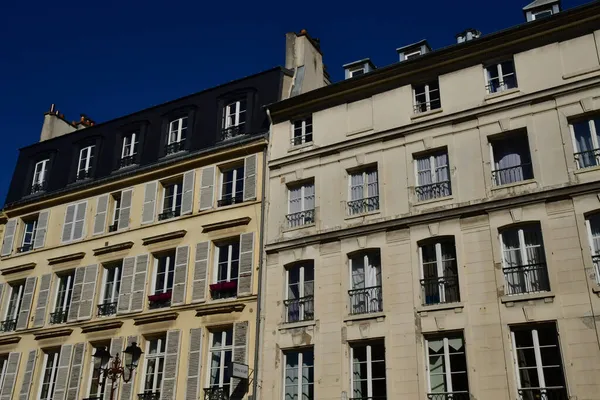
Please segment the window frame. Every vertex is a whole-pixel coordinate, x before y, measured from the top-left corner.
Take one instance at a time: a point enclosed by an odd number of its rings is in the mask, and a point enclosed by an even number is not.
[[[112,193],[110,196],[112,209],[111,212],[112,217],[111,218],[111,226],[117,226],[118,228],[118,223],[121,210],[121,201],[122,199],[121,192],[116,192],[118,193]]]
[[[46,181],[46,177],[48,170],[48,166],[50,159],[49,158],[36,162],[34,169],[32,183],[32,187],[36,185],[42,186]],[[40,166],[40,171],[38,171],[38,166]]]
[[[239,237],[235,237],[215,244],[213,274],[212,282],[215,283],[238,281],[239,277],[239,268],[240,258],[239,251],[234,255],[234,247],[237,242],[238,249],[241,249],[241,245]],[[222,281],[219,280],[220,256],[223,247],[227,247],[228,254],[227,257],[227,276],[226,280]],[[237,260],[237,276],[233,278],[233,270],[232,266]]]
[[[285,292],[284,299],[285,301],[294,300],[301,300],[306,298],[309,296],[313,298],[311,305],[311,310],[314,318],[314,292],[315,278],[314,261],[310,262],[306,261],[292,264],[285,268]],[[290,299],[289,292],[290,294],[290,271],[295,268],[299,269],[297,286],[298,284],[298,298],[294,299]],[[289,312],[286,306],[286,322],[298,322],[307,320],[305,315],[307,310],[306,303],[299,303],[298,321],[289,321]],[[305,272],[307,265],[312,271],[313,279],[308,281],[305,278]],[[312,284],[312,294],[307,296],[305,293],[306,285],[308,284]]]
[[[314,347],[306,347],[304,348],[299,348],[282,351],[283,355],[283,400],[288,399],[287,387],[294,387],[290,385],[286,385],[287,371],[287,359],[291,353],[296,353],[298,356],[298,361],[296,365],[296,369],[298,373],[297,378],[297,387],[296,387],[298,398],[299,399],[315,400],[314,391],[315,393],[314,376],[315,365],[314,358]],[[305,385],[302,377],[303,367],[305,355],[310,352],[312,355],[312,364],[307,368],[312,368],[313,372],[312,376],[313,380],[305,384],[312,387],[312,396],[305,396],[301,388]]]
[[[600,233],[596,236],[593,235],[592,230],[592,220],[596,218],[600,229],[600,214],[596,213],[585,215],[585,222],[588,241],[590,248],[590,253],[594,267],[595,273],[595,283],[600,285],[600,243],[598,249],[595,248],[594,242],[594,238],[597,237],[600,242]]]
[[[42,372],[40,375],[40,380],[37,398],[37,400],[52,400],[56,386],[56,377],[58,369],[58,365],[60,361],[60,350],[48,350],[44,352],[44,357],[42,365]],[[50,370],[49,385],[48,395],[44,398],[42,398],[42,393],[44,385],[44,381],[47,373],[48,373],[48,362],[50,354],[52,355],[53,361],[52,369]]]
[[[101,378],[98,373],[93,372],[100,366],[104,368],[110,364],[111,360],[110,360],[105,364],[101,364],[102,360],[99,359],[92,356],[90,362],[90,373],[88,379],[87,388],[88,398],[96,398],[103,399],[107,388],[110,390],[108,383],[103,387],[99,382]],[[100,348],[110,349],[110,343],[106,344],[91,344],[93,355]],[[92,393],[92,388],[95,377],[98,381],[97,385],[98,385],[96,393]]]
[[[224,182],[225,174],[231,171],[233,172],[232,179],[232,191],[229,197],[233,199],[237,197],[237,189],[238,181],[241,181],[241,191],[242,203],[243,201],[243,192],[245,184],[245,173],[246,173],[243,162],[233,165],[222,168],[219,168],[219,200],[223,200],[227,195],[224,191]],[[238,172],[241,167],[241,179],[237,176]]]
[[[72,295],[74,283],[74,279],[75,271],[72,270],[65,274],[61,275],[55,274],[58,279],[55,285],[55,289],[53,306],[52,313],[59,311],[63,312],[67,312],[70,308],[72,300]],[[65,295],[60,308],[58,307],[59,295],[61,291],[61,285],[64,279],[66,279],[65,290],[64,289]]]
[[[21,243],[21,248],[23,249],[27,246],[31,247],[27,251],[32,250],[35,242],[35,238],[37,234],[38,223],[39,219],[39,214],[34,217],[28,217],[23,219],[23,227]],[[29,234],[27,230],[30,223],[34,224],[30,233]],[[29,243],[26,243],[26,237],[28,234],[32,236]]]
[[[301,194],[300,198],[301,202],[301,210],[296,212],[304,212],[314,210],[317,204],[314,204],[312,209],[306,209],[306,189],[312,185],[313,191],[313,204],[316,200],[316,193],[314,181],[310,182],[302,183],[298,185],[288,186],[288,214],[291,214],[290,205],[291,207],[291,192],[295,189],[301,189]]]
[[[414,113],[419,114],[427,112],[434,110],[442,110],[441,99],[441,91],[439,83],[439,78],[435,78],[435,80],[432,80],[425,83],[417,84],[413,84],[412,86]],[[417,101],[417,95],[422,95],[425,94],[425,102],[421,102]],[[429,89],[432,84],[437,84],[437,89]],[[434,102],[439,102],[439,107],[431,107]],[[432,99],[432,95],[437,91],[437,98]],[[417,93],[417,89],[420,89],[420,87],[423,87],[423,92]],[[426,110],[422,111],[421,109],[424,104]]]
[[[137,147],[139,144],[139,132],[135,131],[123,135],[122,140],[122,144],[121,159],[128,157],[134,157],[137,153]],[[130,139],[130,144],[127,143],[128,139]]]
[[[462,340],[463,352],[466,367],[465,371],[458,371],[460,372],[464,372],[467,378],[467,386],[469,381],[468,376],[468,362],[466,352],[466,342],[463,332],[449,332],[442,335],[424,336],[425,342],[425,360],[427,383],[427,394],[454,393],[470,393],[470,389],[465,392],[463,391],[455,391],[453,387],[452,377],[453,371],[451,361],[449,343],[449,338],[454,338],[458,337]],[[443,338],[443,375],[446,388],[446,392],[432,392],[431,383],[431,374],[429,348],[429,343],[432,339]],[[458,354],[456,352],[451,354]]]
[[[176,214],[177,209],[181,210],[183,195],[183,179],[177,179],[179,180],[169,182],[165,182],[161,183],[162,189],[161,209],[161,214],[172,212]],[[165,209],[165,201],[168,197],[173,199],[170,209]],[[167,190],[173,186],[174,190],[173,195],[167,196]]]
[[[508,90],[514,89],[518,89],[519,85],[518,84],[516,67],[514,62],[514,58],[511,58],[495,62],[484,64],[484,69],[483,67],[487,94],[491,95],[504,92]],[[512,63],[514,73],[503,74],[502,63],[506,63],[508,62]],[[513,75],[515,86],[510,88],[505,87],[505,77]],[[488,70],[491,68],[495,68],[498,75],[498,78],[490,79]],[[492,81],[498,79],[498,87],[496,91],[492,91]]]
[[[526,131],[509,132],[507,135],[488,137],[488,143],[490,155],[490,161],[492,177],[492,184],[494,187],[498,187],[506,185],[510,185],[534,179],[535,177],[533,169],[533,165],[529,143],[529,137]],[[519,140],[523,140],[523,144],[526,144],[526,148],[521,149],[518,154],[520,158],[520,164],[508,167],[500,168],[498,161],[496,160],[495,151],[500,151],[499,149],[507,142],[514,143],[518,143]],[[498,172],[520,168],[521,180],[512,180],[508,182],[503,182],[499,177]],[[526,177],[527,172],[531,172],[531,177]],[[526,171],[528,165],[529,171]]]
[[[421,49],[419,49],[409,53],[405,53],[404,55],[404,59],[405,61],[410,59],[415,58],[422,55],[422,53]]]
[[[577,170],[596,167],[600,165],[600,140],[598,136],[595,122],[597,118],[600,126],[600,116],[596,115],[596,116],[573,121],[569,121],[569,126],[573,147],[573,152]],[[588,131],[593,148],[590,150],[584,151],[579,148],[575,133],[574,124],[583,122],[584,121],[588,123]],[[586,153],[593,153],[593,157],[595,161],[595,164],[587,166],[582,166],[578,157],[578,155]]]
[[[365,201],[369,199],[379,198],[379,174],[377,165],[373,165],[356,170],[348,171],[348,189],[347,198],[348,203],[358,201]],[[362,186],[362,196],[353,200],[352,196],[354,188],[358,188]],[[362,176],[362,185],[352,185],[353,177]],[[369,187],[374,184],[376,195],[372,196],[369,196]],[[369,182],[369,175],[374,173],[375,181],[373,182]],[[372,208],[379,209],[379,201],[376,206],[372,204]],[[361,212],[354,213],[350,212],[350,216],[363,213]]]
[[[354,398],[354,352],[356,347],[365,347],[366,359],[366,367],[367,395],[362,397],[363,400],[373,398],[373,362],[379,362],[382,360],[373,360],[372,355],[372,348],[375,344],[383,346],[383,352],[384,356],[383,360],[384,364],[386,363],[385,350],[385,342],[381,339],[377,339],[373,340],[369,340],[362,342],[355,342],[350,344],[350,392],[352,396],[351,398]],[[383,380],[386,390],[387,395],[387,371]]]
[[[174,284],[174,277],[176,250],[170,250],[153,256],[154,260],[154,266],[152,280],[152,287],[151,285],[153,295],[172,292]],[[158,282],[159,269],[159,265],[163,259],[165,260],[164,271],[164,280],[161,291],[158,291],[156,286]],[[168,287],[169,277],[172,282],[170,290]]]
[[[437,184],[442,184],[446,182],[448,185],[447,190],[448,194],[437,197],[434,196],[426,199],[418,199],[419,195],[417,192],[417,201],[420,202],[443,199],[448,198],[452,196],[452,184],[449,152],[447,148],[444,148],[424,153],[413,155],[413,159],[415,183],[415,188],[420,188],[429,186],[433,187]],[[429,175],[432,183],[420,184],[419,172],[423,172],[426,170],[419,171],[419,167],[418,162],[427,158],[429,158]],[[437,171],[444,168],[447,170],[448,179],[444,181],[438,181]],[[438,166],[437,161],[437,156],[445,154],[446,158],[446,166]]]
[[[247,113],[248,103],[246,98],[239,98],[235,100],[231,100],[224,104],[223,111],[224,115],[223,128],[224,130],[236,127],[239,127],[246,124],[247,120],[245,115],[242,122],[240,122],[242,114],[246,114]],[[230,117],[233,117],[234,122],[230,124]],[[242,110],[242,103],[245,103]],[[231,108],[235,108],[233,112]]]
[[[532,11],[531,14],[531,20],[534,21],[540,19],[540,18],[536,17],[541,14],[549,13],[549,15],[542,16],[541,19],[550,17],[555,14],[551,8],[547,9],[543,9],[536,11]]]
[[[167,145],[171,145],[177,143],[183,143],[187,138],[188,124],[189,122],[188,115],[170,120],[168,124]],[[177,122],[177,127],[173,130],[173,124]],[[172,135],[175,134],[175,139],[177,140],[172,140]],[[183,127],[183,123],[185,121],[186,125],[187,126]]]
[[[309,143],[313,143],[313,122],[312,115],[310,115],[305,117],[296,119],[291,122],[292,136],[292,146],[300,146]],[[297,136],[296,133],[299,129],[300,135]],[[308,127],[310,127],[310,131],[311,132],[307,133]],[[310,136],[310,140],[307,140],[307,136]],[[301,125],[297,126],[298,122]]]
[[[161,335],[153,338],[146,339],[145,347],[146,353],[145,351],[143,374],[141,385],[140,385],[143,393],[153,393],[160,392],[162,383],[164,379],[166,356],[166,335]],[[149,361],[151,361],[155,359],[155,369],[153,372],[152,389],[147,389],[146,387],[148,372]],[[153,341],[157,341],[157,351],[154,355],[150,353],[151,345]],[[162,359],[162,367],[159,373],[156,367],[160,365]],[[157,382],[159,374],[160,376],[160,382]],[[161,353],[161,348],[163,349]]]
[[[92,163],[94,156],[93,152],[94,152],[96,145],[92,144],[87,146],[82,147],[79,152],[79,160],[77,166],[77,176],[79,180],[84,178],[80,178],[80,174],[89,175],[93,167]],[[85,160],[85,164],[84,168],[81,168],[81,163]],[[86,154],[85,159],[83,157],[84,151]]]
[[[3,321],[13,320],[17,321],[21,307],[24,293],[25,281],[21,281],[19,282],[9,282],[8,285],[10,289],[8,296],[8,301],[5,311],[4,309]],[[17,294],[16,302],[16,306],[13,312],[9,317],[9,312],[11,308],[11,303],[13,303],[13,294],[15,291],[15,286],[19,287]]]
[[[233,362],[234,338],[234,330],[233,326],[227,326],[219,329],[209,330],[208,355],[208,365],[206,369],[206,378],[207,384],[205,387],[210,389],[221,388],[221,389],[226,385],[230,394],[232,389],[231,380],[231,371],[229,371],[229,382],[225,383],[225,373],[229,366],[225,365],[226,355],[227,351],[231,352],[231,359]],[[217,352],[220,352],[219,359],[219,366],[217,367],[219,371],[219,382],[215,384],[212,383],[212,361],[213,353]],[[215,334],[221,334],[221,346],[217,347],[213,347],[213,339]],[[231,345],[227,345],[227,335],[229,331],[231,334]]]
[[[122,278],[123,260],[118,261],[109,263],[102,265],[103,270],[102,281],[102,286],[101,295],[99,299],[99,305],[114,303],[118,302],[118,299],[120,290],[120,286]],[[114,271],[114,275],[111,282],[111,290],[110,301],[107,301],[107,287],[109,283],[108,277],[109,273],[109,269]]]
[[[447,237],[436,238],[432,240],[423,241],[418,243],[420,279],[425,280],[425,274],[423,248],[426,246],[434,245],[436,260],[435,260],[439,290],[439,301],[435,303],[427,303],[425,297],[422,300],[424,306],[440,304],[454,303],[451,301],[446,301],[446,286],[447,285],[444,265],[444,261],[450,261],[450,259],[443,259],[442,245],[452,245],[454,252],[454,267],[456,270],[456,283],[458,299],[454,302],[460,302],[460,296],[458,259],[458,255],[456,249],[456,242],[455,237],[445,236]]]
[[[4,354],[0,356],[0,388],[2,388],[6,377],[6,373],[8,364],[8,355]]]

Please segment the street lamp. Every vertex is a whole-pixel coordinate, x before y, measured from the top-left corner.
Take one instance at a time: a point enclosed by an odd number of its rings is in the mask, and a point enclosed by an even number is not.
[[[93,357],[100,360],[100,365],[98,368],[98,378],[103,391],[106,389],[107,378],[111,381],[110,396],[110,400],[114,400],[115,382],[122,378],[123,382],[126,383],[130,381],[134,371],[137,367],[142,351],[138,346],[136,342],[132,342],[123,352],[124,361],[120,359],[118,352],[113,358],[104,346],[97,348]],[[111,358],[113,359],[111,364],[109,365]]]

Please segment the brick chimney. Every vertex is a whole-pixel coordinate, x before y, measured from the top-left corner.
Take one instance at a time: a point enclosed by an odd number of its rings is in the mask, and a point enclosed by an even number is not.
[[[284,91],[284,98],[292,97],[330,84],[329,76],[323,63],[323,56],[320,47],[320,43],[319,39],[313,38],[303,29],[298,33],[292,32],[286,34],[286,52],[285,67],[295,73],[290,84],[289,90]]]

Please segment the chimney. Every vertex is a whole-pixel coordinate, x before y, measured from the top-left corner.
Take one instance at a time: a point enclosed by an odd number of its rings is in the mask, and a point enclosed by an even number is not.
[[[44,120],[42,129],[40,137],[40,142],[60,136],[77,130],[77,128],[68,122],[64,117],[56,108],[55,104],[52,104],[49,111],[44,114]]]
[[[80,120],[78,121],[74,121],[70,124],[72,125],[78,129],[82,129],[88,127],[94,126],[95,122],[89,118],[86,114],[80,114]]]
[[[473,40],[478,38],[481,36],[481,32],[478,30],[470,28],[456,35],[457,43],[461,43]]]
[[[347,79],[366,74],[376,69],[376,67],[371,61],[369,57],[365,59],[359,60],[354,62],[343,65],[343,67],[345,70],[345,79]]]
[[[399,56],[399,61],[405,61],[414,58],[418,57],[431,51],[431,48],[426,40],[424,39],[420,41],[406,46],[404,46],[396,49]]]
[[[285,67],[293,71],[294,75],[290,82],[286,83],[291,86],[282,97],[286,98],[295,96],[330,84],[330,80],[325,68],[319,40],[310,36],[304,28],[298,33],[292,32],[286,34],[286,44]]]

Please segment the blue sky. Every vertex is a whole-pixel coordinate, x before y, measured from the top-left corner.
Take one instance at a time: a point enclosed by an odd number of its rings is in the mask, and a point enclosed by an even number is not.
[[[448,1],[367,3],[354,0],[317,2],[247,1],[232,0],[215,2],[197,1],[81,1],[67,0],[50,2],[33,0],[28,2],[10,2],[4,4],[0,24],[0,130],[4,145],[0,159],[0,203],[5,199],[19,148],[38,141],[44,114],[54,102],[69,120],[76,120],[82,112],[101,122],[283,64],[286,32],[307,29],[312,36],[320,38],[326,64],[334,82],[343,78],[343,64],[370,56],[376,65],[383,66],[397,61],[396,48],[426,38],[434,49],[452,44],[456,33],[472,26],[486,34],[524,22],[521,9],[528,1]],[[562,3],[565,10],[590,0],[567,0]]]

